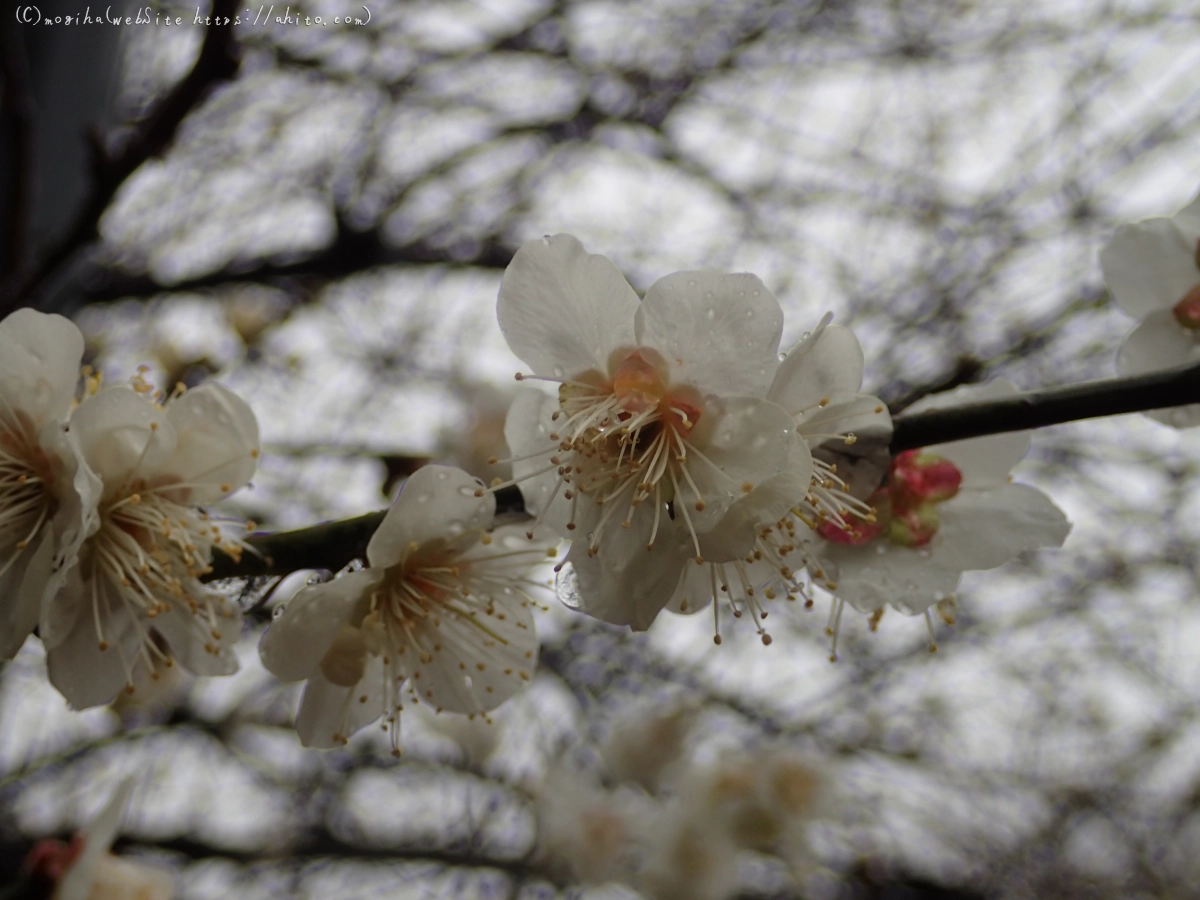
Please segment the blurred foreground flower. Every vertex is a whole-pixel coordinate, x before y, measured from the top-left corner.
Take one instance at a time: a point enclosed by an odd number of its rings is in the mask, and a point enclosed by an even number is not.
[[[108,852],[120,829],[122,817],[133,785],[131,778],[122,782],[94,820],[68,843],[50,839],[39,841],[31,850],[26,860],[26,869],[31,881],[52,891],[50,900],[169,900],[173,892],[173,881],[168,873],[131,860],[118,858]]]
[[[900,454],[893,460],[887,482],[868,499],[876,511],[868,521],[852,518],[843,527],[827,520],[818,529],[813,555],[828,588],[836,594],[830,621],[836,656],[836,639],[844,602],[878,620],[886,604],[908,615],[925,614],[933,631],[928,609],[936,604],[946,622],[954,622],[954,594],[963,571],[995,568],[1027,550],[1062,546],[1071,524],[1048,497],[1031,486],[1011,483],[1009,472],[1028,450],[1030,431],[994,435],[937,445]],[[984,385],[966,386],[924,398],[909,409],[914,412],[1015,395],[1018,389],[1001,378]]]
[[[1173,217],[1153,218],[1120,227],[1099,256],[1105,280],[1120,309],[1141,321],[1123,342],[1117,357],[1117,370],[1124,375],[1138,375],[1200,361],[1200,195]],[[1148,416],[1178,429],[1200,425],[1200,403],[1147,412]]]
[[[288,602],[262,639],[260,650],[264,665],[283,681],[308,680],[295,725],[304,745],[325,748],[346,742],[348,736],[382,716],[398,754],[402,685],[406,680],[410,696],[440,711],[476,715],[495,708],[529,680],[536,664],[538,641],[534,628],[528,571],[553,555],[557,539],[527,539],[525,526],[504,526],[491,531],[496,502],[478,480],[457,469],[428,465],[411,476],[366,548],[369,567],[324,583],[303,588]]]
[[[77,438],[65,426],[77,387],[84,341],[75,325],[63,317],[21,308],[0,322],[0,658],[13,658],[43,613],[45,597],[53,594],[76,561],[81,543],[97,528],[98,482],[81,458]]]
[[[193,504],[219,501],[247,483],[256,469],[259,446],[258,424],[251,409],[230,390],[213,383],[185,393],[151,399],[149,385],[136,376],[132,388],[121,386],[99,391],[82,402],[70,421],[86,462],[103,484],[99,499],[100,527],[83,543],[79,564],[68,572],[64,584],[47,602],[38,631],[47,648],[50,680],[75,708],[80,709],[110,702],[123,686],[132,686],[135,663],[140,657],[150,671],[176,660],[197,675],[227,675],[238,668],[233,648],[241,633],[241,612],[229,601],[198,581],[209,569],[214,546],[235,557],[244,549],[240,541],[241,524],[221,526]]]
[[[681,271],[653,283],[642,302],[613,264],[603,256],[591,255],[569,234],[525,243],[504,273],[497,308],[501,328],[512,350],[533,368],[532,378],[560,384],[557,399],[535,391],[524,392],[513,404],[506,427],[514,474],[530,511],[564,537],[575,537],[567,562],[574,567],[582,611],[608,622],[645,630],[668,601],[689,559],[721,562],[745,556],[759,522],[777,515],[759,507],[780,502],[784,486],[768,492],[757,489],[775,476],[790,472],[794,496],[783,498],[784,508],[802,500],[811,475],[807,449],[795,440],[793,420],[766,396],[776,370],[782,313],[774,298],[755,275]]]

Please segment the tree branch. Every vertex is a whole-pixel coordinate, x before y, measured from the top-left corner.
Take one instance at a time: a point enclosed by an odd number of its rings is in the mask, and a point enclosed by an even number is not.
[[[900,416],[894,419],[894,433],[889,449],[893,455],[911,449],[993,434],[1031,429],[1079,420],[1200,403],[1200,363],[1189,367],[1127,378],[1118,378],[1023,393],[1007,398]],[[354,559],[363,557],[369,540],[386,513],[381,510],[348,520],[330,522],[289,532],[251,536],[246,542],[262,557],[246,553],[239,563],[216,551],[212,571],[204,580],[286,574],[301,569],[320,568],[337,571]],[[497,515],[524,514],[523,500],[517,487],[511,486],[496,491]]]
[[[193,69],[158,105],[136,130],[131,140],[114,156],[110,156],[97,141],[92,190],[65,236],[46,254],[26,278],[14,281],[0,303],[0,318],[28,302],[44,289],[51,278],[85,246],[96,238],[98,222],[121,184],[148,159],[161,155],[171,143],[181,122],[203,99],[215,83],[232,78],[238,67],[233,36],[234,0],[213,0],[211,14],[216,24],[209,25],[202,48]]]

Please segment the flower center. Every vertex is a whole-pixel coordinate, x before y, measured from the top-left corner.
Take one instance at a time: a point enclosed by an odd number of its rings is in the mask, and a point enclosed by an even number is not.
[[[163,614],[175,614],[187,620],[195,640],[210,654],[219,655],[224,624],[236,615],[225,599],[205,589],[198,579],[212,569],[209,564],[214,546],[237,560],[243,548],[239,540],[224,535],[203,511],[183,506],[169,498],[179,490],[172,482],[151,486],[136,480],[128,486],[132,492],[101,509],[101,526],[85,545],[92,583],[91,598],[94,623],[101,650],[109,649],[102,622],[113,611],[107,608],[115,597],[124,605],[141,637],[140,655],[151,669],[171,660],[144,620],[152,620]],[[111,590],[97,590],[97,580],[102,578]]]
[[[552,498],[560,493],[573,504],[567,528],[573,530],[580,495],[605,508],[589,537],[589,553],[596,554],[603,530],[622,508],[621,527],[630,528],[636,508],[652,498],[654,513],[648,546],[652,547],[665,511],[671,519],[679,512],[692,537],[697,561],[701,561],[698,537],[686,504],[673,503],[684,485],[697,498],[691,504],[697,512],[706,507],[688,467],[689,454],[725,475],[688,440],[704,412],[704,399],[691,385],[669,385],[668,367],[661,355],[648,347],[616,352],[609,364],[611,379],[592,369],[560,384],[558,409],[551,418],[557,424],[550,436],[558,444],[533,456],[551,454],[548,467],[525,477],[556,471],[559,477]],[[735,485],[732,490],[752,490],[752,485]]]
[[[38,444],[32,423],[19,411],[12,421],[0,414],[0,553],[12,546],[12,553],[6,558],[0,555],[0,576],[8,569],[37,534],[47,519],[54,514],[56,504],[50,490],[55,474],[56,464]]]

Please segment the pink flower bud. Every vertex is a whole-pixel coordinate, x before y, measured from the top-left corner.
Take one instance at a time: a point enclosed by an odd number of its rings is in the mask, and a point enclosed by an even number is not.
[[[925,545],[934,537],[940,524],[940,517],[933,503],[926,503],[896,514],[888,526],[888,537],[892,542],[902,546],[913,548]]]
[[[896,456],[892,464],[891,479],[897,507],[901,509],[911,508],[929,502],[940,502],[951,498],[957,494],[962,481],[962,475],[955,465],[947,459],[923,450],[909,450]]]
[[[1176,322],[1185,329],[1191,331],[1200,330],[1200,283],[1189,290],[1179,302],[1172,309]]]

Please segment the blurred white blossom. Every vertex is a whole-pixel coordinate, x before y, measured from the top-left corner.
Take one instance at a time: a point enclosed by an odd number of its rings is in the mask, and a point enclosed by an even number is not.
[[[1138,375],[1200,361],[1200,194],[1173,217],[1152,218],[1118,228],[1107,246],[1099,254],[1106,283],[1119,307],[1129,315],[1140,320],[1138,326],[1127,336],[1118,353],[1117,368],[1122,375]],[[1146,413],[1154,419],[1177,428],[1187,428],[1200,424],[1200,403]]]

